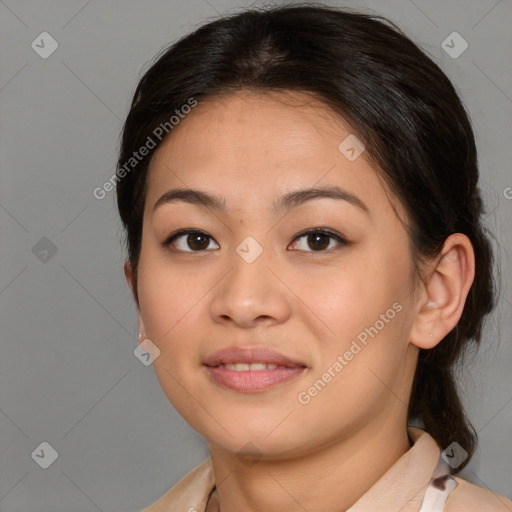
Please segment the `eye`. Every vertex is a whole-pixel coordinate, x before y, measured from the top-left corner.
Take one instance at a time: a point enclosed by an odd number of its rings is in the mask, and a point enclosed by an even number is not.
[[[334,241],[334,247],[348,245],[348,242],[339,234],[323,228],[312,228],[297,235],[291,243],[299,246],[292,249],[309,252],[325,252],[333,248],[332,242]],[[211,236],[202,231],[190,229],[188,230],[183,229],[176,232],[169,236],[161,245],[165,247],[172,245],[176,250],[184,252],[202,252],[208,249],[210,242],[214,242],[216,246],[213,250],[220,248]],[[296,243],[304,238],[306,242]]]
[[[184,252],[200,252],[207,249],[211,241],[214,241],[212,237],[206,233],[198,230],[181,230],[169,236],[162,244],[165,247],[172,245],[178,250]],[[217,249],[220,247],[216,244],[218,246],[213,249]]]
[[[297,250],[302,250],[307,252],[324,252],[333,248],[331,245],[331,241],[335,241],[339,245],[343,246],[348,245],[348,242],[340,235],[324,228],[313,228],[299,234],[292,242],[299,246]],[[295,243],[299,240],[305,238],[305,243]],[[310,251],[306,247],[312,248]]]

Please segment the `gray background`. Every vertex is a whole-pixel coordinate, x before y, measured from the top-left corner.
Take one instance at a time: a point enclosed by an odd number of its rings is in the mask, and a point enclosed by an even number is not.
[[[121,232],[112,192],[103,200],[94,199],[92,192],[114,173],[120,128],[139,77],[159,49],[213,17],[252,3],[226,0],[149,1],[93,0],[54,1],[0,0],[0,149],[1,187],[0,198],[1,260],[0,281],[1,341],[0,379],[0,511],[36,512],[137,511],[154,501],[187,472],[207,457],[206,442],[177,415],[161,391],[151,366],[145,367],[134,355],[137,334],[135,309],[122,270]],[[512,296],[510,292],[512,191],[511,155],[512,93],[511,86],[512,0],[478,0],[425,1],[372,0],[335,3],[387,15],[433,56],[458,87],[475,125],[479,147],[483,189],[489,212],[487,220],[497,235],[502,264],[502,292],[498,309],[486,329],[483,350],[461,378],[465,406],[480,436],[480,449],[462,475],[477,484],[512,498],[512,379],[509,368],[512,354]],[[470,44],[462,55],[454,60],[441,47],[442,41],[455,30]],[[44,30],[50,33],[60,46],[45,60],[30,45]],[[30,455],[45,440],[59,453],[56,461],[43,470]]]

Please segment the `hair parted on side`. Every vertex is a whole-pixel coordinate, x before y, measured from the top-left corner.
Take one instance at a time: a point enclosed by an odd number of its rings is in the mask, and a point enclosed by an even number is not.
[[[208,22],[161,53],[139,82],[122,133],[118,169],[122,167],[162,123],[192,98],[199,102],[243,90],[263,92],[293,91],[310,93],[347,121],[365,145],[368,157],[380,168],[379,172],[407,212],[407,227],[411,243],[411,256],[418,270],[422,261],[437,256],[446,238],[453,233],[463,233],[471,240],[475,254],[475,277],[459,323],[437,346],[429,350],[421,349],[410,398],[408,418],[418,418],[442,449],[456,440],[470,455],[457,471],[468,463],[476,448],[477,434],[465,414],[454,379],[453,366],[465,349],[480,343],[484,318],[494,307],[493,251],[482,222],[483,208],[479,189],[476,145],[470,120],[454,86],[438,66],[391,22],[383,17],[315,4],[295,4],[254,8]],[[117,182],[117,204],[126,235],[128,259],[133,269],[136,299],[136,280],[142,237],[142,224],[149,164],[159,142],[137,166]]]

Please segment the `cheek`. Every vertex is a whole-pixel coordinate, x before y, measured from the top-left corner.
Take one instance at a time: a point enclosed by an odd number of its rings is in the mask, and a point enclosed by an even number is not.
[[[148,257],[145,259],[141,258],[139,274],[139,297],[141,312],[148,337],[159,348],[160,353],[153,363],[155,374],[166,397],[179,413],[190,423],[194,424],[194,418],[201,414],[191,396],[201,396],[197,387],[197,373],[194,346],[201,337],[200,329],[205,320],[198,317],[202,314],[200,300],[204,293],[200,280],[169,269],[169,265]]]
[[[180,346],[187,345],[186,340],[179,344],[172,342],[176,339],[189,338],[193,333],[193,329],[200,323],[196,316],[200,308],[200,299],[205,293],[200,279],[188,276],[186,272],[178,272],[160,258],[152,257],[141,258],[140,264],[138,288],[141,313],[144,320],[147,335],[162,351],[177,350]]]
[[[325,279],[316,281],[315,286],[311,288],[310,283],[304,283],[302,291],[312,308],[329,327],[334,337],[345,337],[353,334],[355,329],[365,327],[369,321],[375,322],[381,309],[386,309],[391,306],[393,293],[384,279],[384,275],[376,270],[365,258],[364,265],[362,261],[345,264],[342,269],[330,273]]]
[[[326,343],[323,352],[323,365],[330,363],[333,358],[349,349],[353,341],[357,341],[367,354],[364,358],[359,355],[353,359],[381,358],[384,364],[387,360],[393,361],[393,354],[400,358],[400,346],[405,347],[406,330],[409,321],[407,311],[410,299],[409,264],[408,258],[400,253],[392,254],[383,250],[373,252],[358,253],[358,258],[343,269],[332,274],[328,280],[321,281],[313,289],[314,296],[309,292],[310,300],[314,310],[331,332],[324,339]]]

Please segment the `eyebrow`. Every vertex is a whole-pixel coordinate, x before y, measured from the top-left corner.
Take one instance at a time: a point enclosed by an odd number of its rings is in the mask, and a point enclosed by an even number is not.
[[[369,214],[369,210],[365,203],[356,196],[336,186],[326,186],[298,190],[290,192],[277,199],[273,205],[272,212],[275,214],[295,208],[311,200],[327,198],[345,201]],[[156,202],[153,208],[153,212],[160,206],[177,202],[182,202],[195,205],[222,213],[226,213],[225,199],[220,196],[210,194],[196,189],[186,188],[179,188],[177,189],[172,189],[163,194]]]

